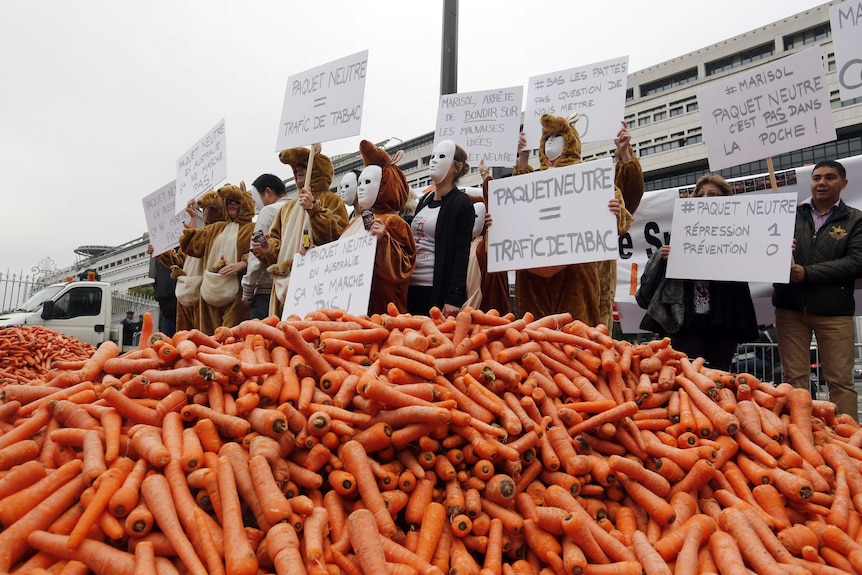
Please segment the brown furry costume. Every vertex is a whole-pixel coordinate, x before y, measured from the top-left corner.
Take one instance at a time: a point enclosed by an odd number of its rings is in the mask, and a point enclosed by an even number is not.
[[[176,327],[177,331],[194,329],[199,328],[198,316],[199,302],[199,290],[203,264],[200,258],[194,258],[186,255],[182,249],[166,251],[159,259],[171,268],[171,274],[173,278],[178,280],[178,293],[183,293],[185,298],[189,298],[188,291],[195,291],[194,284],[196,284],[197,295],[192,305],[185,305],[178,300],[177,305]],[[224,201],[215,190],[209,190],[200,196],[196,202],[199,209],[211,208],[217,211],[216,221],[221,221],[225,219]],[[189,277],[197,274],[197,279]],[[187,279],[179,279],[183,277]]]
[[[536,318],[562,312],[569,312],[574,319],[578,319],[590,325],[598,325],[606,317],[610,320],[616,283],[616,261],[610,260],[606,262],[594,262],[516,271],[515,293],[517,314],[531,312]],[[546,114],[541,117],[542,133],[539,153],[541,170],[581,163],[581,143],[578,133],[566,118]],[[554,161],[549,161],[544,151],[548,136],[562,134],[564,138],[564,148],[562,154]],[[621,213],[618,219],[618,232],[623,233],[629,229],[632,220],[631,215],[626,208],[620,188],[615,186],[615,196],[621,203]],[[515,174],[533,172],[529,165],[526,170],[515,170]],[[610,291],[610,303],[605,306],[608,296]]]
[[[212,335],[218,326],[231,327],[248,318],[250,307],[242,302],[241,274],[230,276],[221,276],[217,272],[218,267],[229,264],[247,260],[251,236],[255,226],[252,221],[255,211],[255,205],[251,193],[246,192],[244,182],[239,186],[227,184],[218,189],[218,195],[224,200],[235,200],[240,202],[239,213],[233,221],[221,221],[196,229],[186,229],[180,239],[180,247],[187,256],[200,257],[205,262],[204,281],[201,290],[199,310],[199,329],[207,334]],[[223,294],[230,293],[235,283],[236,292],[232,299],[226,303],[219,303],[207,294],[207,283],[224,282]]]
[[[360,144],[360,150],[365,165],[376,165],[382,167],[382,172],[378,196],[372,207],[376,219],[382,221],[386,229],[383,237],[377,240],[376,254],[368,310],[369,315],[386,313],[389,302],[394,303],[400,313],[406,312],[409,281],[415,267],[416,249],[411,227],[397,212],[402,209],[410,194],[410,190],[403,172],[393,163],[392,159],[386,151],[375,146],[370,141],[362,140]],[[342,237],[357,234],[364,230],[361,217],[356,217],[343,232]]]
[[[318,152],[314,157],[311,173],[311,192],[318,202],[319,210],[312,217],[303,209],[296,198],[285,203],[279,211],[270,229],[268,240],[271,251],[262,257],[261,261],[269,265],[267,270],[273,278],[273,286],[270,304],[270,314],[281,316],[283,309],[283,299],[293,262],[293,255],[299,251],[303,229],[309,229],[314,245],[319,246],[338,239],[347,224],[347,212],[343,202],[339,196],[329,190],[333,176],[333,168],[330,158]],[[307,166],[309,157],[309,149],[300,147],[283,150],[279,156],[282,163],[290,165],[295,174],[297,166]],[[300,189],[305,182],[297,182]]]

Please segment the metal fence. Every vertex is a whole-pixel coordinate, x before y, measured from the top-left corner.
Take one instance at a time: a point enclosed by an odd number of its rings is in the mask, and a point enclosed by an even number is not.
[[[22,272],[16,273],[10,273],[8,269],[5,274],[0,272],[0,311],[7,312],[16,309],[35,293],[48,284],[37,274],[27,275]]]

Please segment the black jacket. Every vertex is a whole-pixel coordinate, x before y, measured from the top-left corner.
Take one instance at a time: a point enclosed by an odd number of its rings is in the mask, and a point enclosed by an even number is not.
[[[830,316],[851,316],[855,313],[854,290],[854,280],[862,275],[862,212],[846,205],[843,200],[819,231],[814,230],[811,205],[807,203],[797,206],[795,229],[796,248],[794,254],[795,263],[804,266],[806,278],[802,283],[774,284],[773,303],[776,307],[817,315]]]
[[[460,308],[466,300],[466,278],[475,212],[470,198],[460,189],[456,187],[443,196],[435,232],[435,252],[432,297],[433,305],[442,308],[446,303]],[[434,197],[434,192],[427,192],[419,201],[414,214],[418,214]]]

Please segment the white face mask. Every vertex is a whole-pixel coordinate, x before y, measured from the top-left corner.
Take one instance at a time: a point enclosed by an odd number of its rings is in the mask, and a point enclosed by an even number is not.
[[[472,235],[474,239],[480,235],[484,227],[486,214],[486,205],[482,202],[473,202],[473,208],[475,213],[475,217],[473,226]]]
[[[360,174],[357,189],[357,193],[359,208],[361,210],[367,209],[372,207],[378,198],[382,174],[382,170],[380,166],[374,165],[369,165],[364,168]]]
[[[455,143],[451,140],[444,140],[437,144],[433,150],[431,159],[429,163],[429,175],[434,183],[439,183],[443,181],[448,173],[454,161]]]
[[[552,162],[559,158],[563,152],[564,144],[564,135],[556,134],[548,137],[545,142],[544,153],[548,160]]]
[[[352,171],[345,174],[341,180],[338,189],[338,193],[345,205],[353,206],[356,197],[358,180],[357,182],[357,175]]]

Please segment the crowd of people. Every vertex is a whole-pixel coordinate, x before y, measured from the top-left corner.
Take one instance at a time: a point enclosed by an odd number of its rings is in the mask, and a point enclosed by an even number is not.
[[[269,173],[257,177],[252,186],[263,207],[254,221],[255,200],[246,186],[227,184],[188,203],[190,217],[180,238],[180,247],[157,256],[176,281],[175,330],[196,328],[211,335],[219,325],[232,326],[246,319],[282,315],[295,254],[366,230],[378,239],[367,314],[385,314],[394,307],[400,313],[427,315],[434,307],[449,318],[466,307],[538,317],[565,312],[590,325],[611,325],[617,270],[615,260],[517,270],[513,311],[510,305],[507,273],[487,273],[487,228],[494,222],[487,210],[487,189],[491,171],[480,165],[484,194],[471,196],[459,186],[459,179],[470,171],[465,150],[449,139],[434,146],[428,169],[433,184],[417,195],[397,165],[399,158],[363,139],[360,146],[364,169],[346,173],[333,191],[333,162],[316,147],[283,150],[279,159],[292,169],[298,191],[296,198],[288,199],[282,179]],[[847,184],[845,167],[835,161],[824,161],[814,166],[810,196],[797,210],[793,260],[789,283],[774,285],[778,348],[787,382],[808,388],[810,368],[809,354],[812,332],[817,339],[830,396],[841,412],[857,417],[857,396],[853,384],[854,346],[854,280],[862,274],[862,213],[846,205],[839,195]],[[641,328],[671,338],[674,347],[692,357],[703,357],[709,366],[728,370],[737,345],[757,338],[758,326],[747,282],[667,279],[664,272],[671,246],[665,246],[651,258],[644,271],[636,299],[646,311]],[[608,204],[620,234],[628,230],[645,189],[642,168],[630,145],[630,135],[624,122],[615,140],[615,194]],[[566,118],[546,114],[541,119],[540,170],[566,166],[581,162],[581,142],[575,126],[577,115]],[[708,174],[699,179],[691,196],[704,199],[732,195],[734,190],[720,175]],[[522,133],[514,175],[532,172]]]

